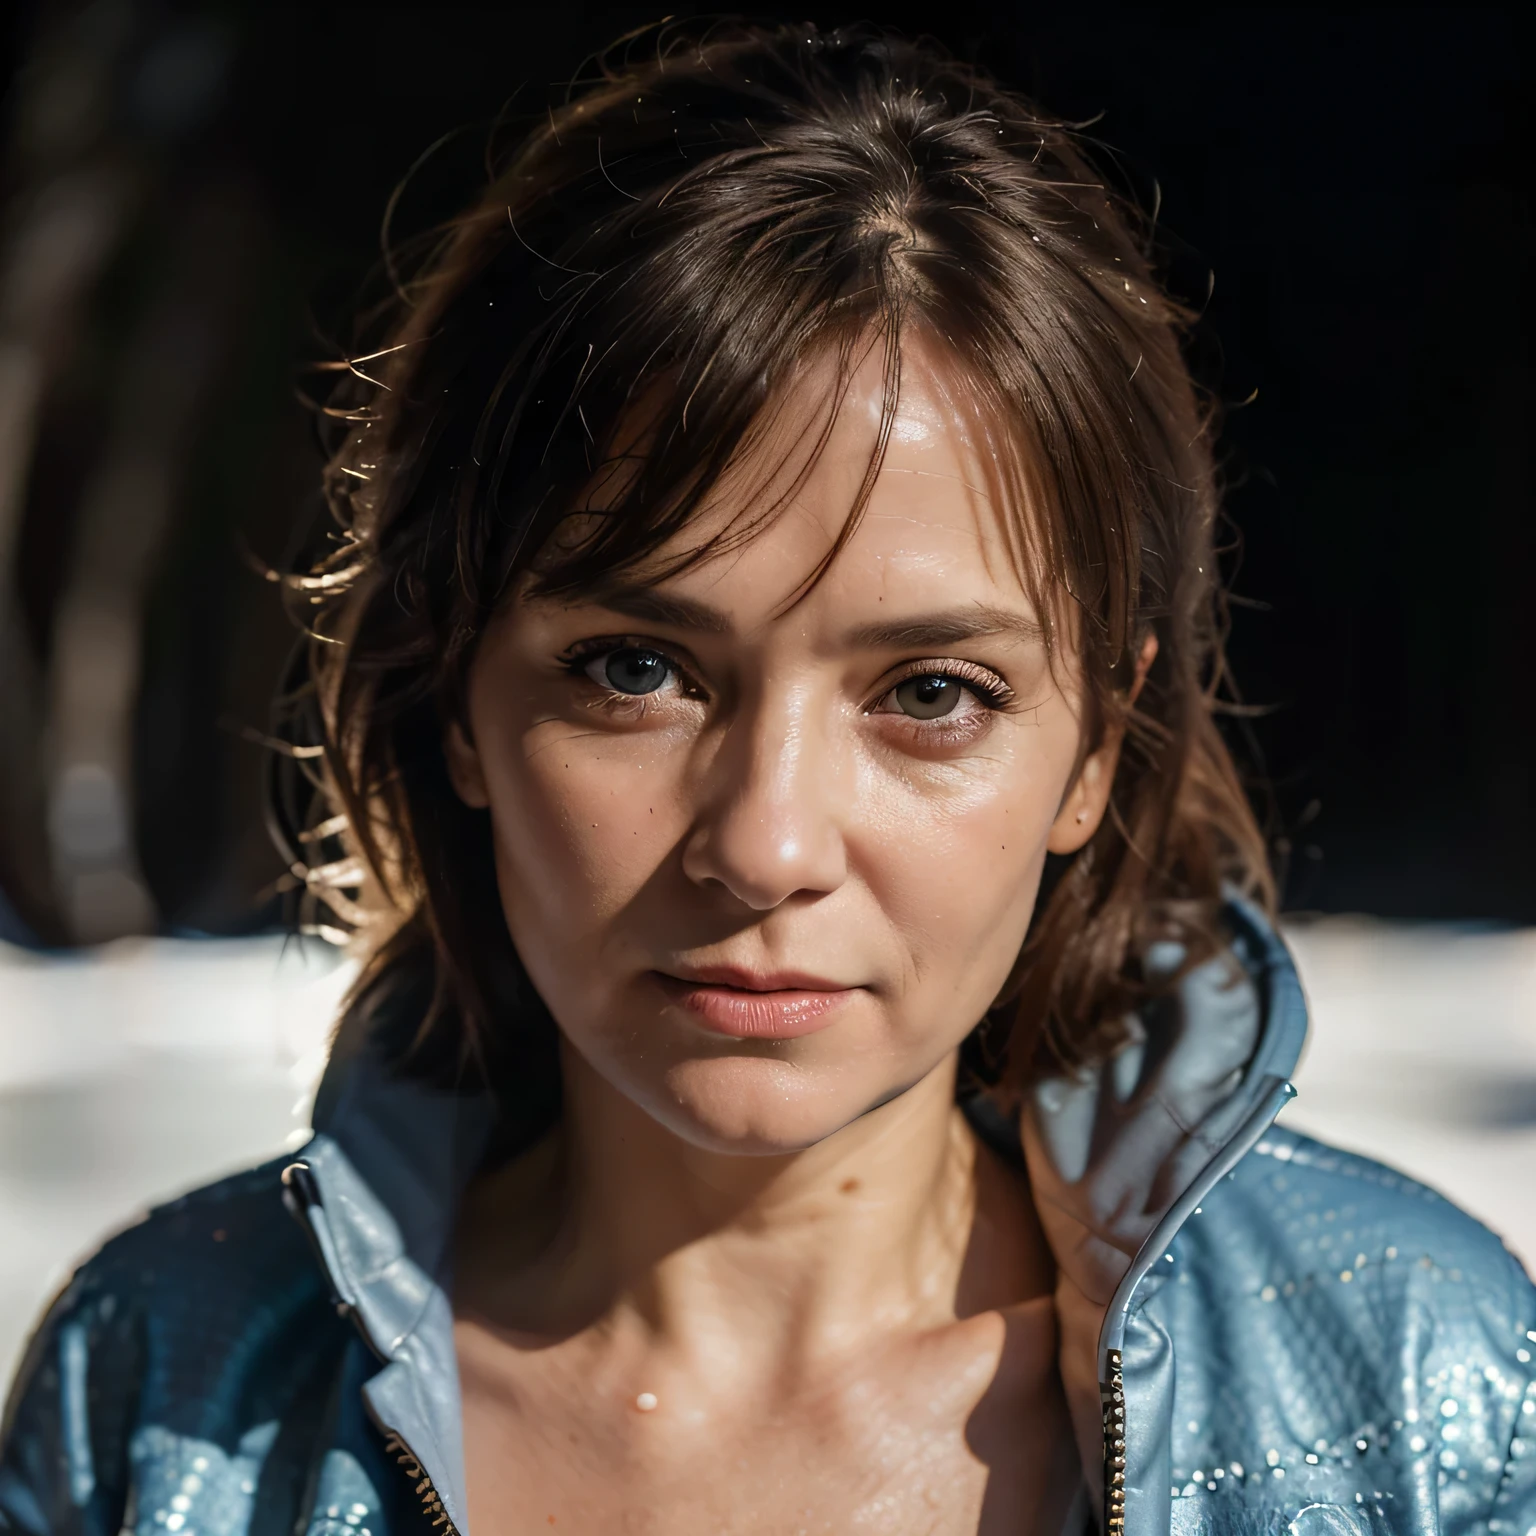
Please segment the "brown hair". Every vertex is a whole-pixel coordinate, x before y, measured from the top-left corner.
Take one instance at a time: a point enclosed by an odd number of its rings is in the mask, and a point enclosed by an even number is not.
[[[1125,1014],[1155,987],[1140,962],[1153,939],[1178,938],[1193,962],[1218,948],[1225,885],[1273,902],[1263,841],[1213,717],[1222,676],[1223,621],[1212,534],[1219,506],[1210,422],[1180,353],[1186,315],[1157,285],[1139,218],[1096,174],[1070,129],[936,48],[876,31],[718,25],[661,29],[603,60],[596,79],[552,109],[495,172],[481,199],[423,254],[351,359],[327,411],[346,434],[329,467],[330,547],[289,585],[309,609],[300,673],[282,702],[282,729],[293,746],[276,783],[274,823],[305,886],[350,924],[375,930],[351,1009],[356,1017],[399,1004],[428,1059],[502,1061],[515,1073],[548,1073],[554,1026],[526,980],[500,914],[486,813],[466,808],[450,789],[440,742],[486,620],[525,572],[546,592],[586,591],[649,556],[686,524],[804,360],[830,350],[845,372],[865,346],[884,348],[888,431],[904,336],[919,331],[946,351],[1007,443],[1012,505],[1031,504],[1024,570],[1042,614],[1070,610],[1094,730],[1125,732],[1108,818],[1077,856],[1053,864],[1014,977],[986,1032],[1019,1082],[1046,1062],[1085,1062],[1114,1045]],[[577,537],[549,541],[601,473],[637,401],[647,401],[646,449]],[[1134,701],[1129,687],[1149,633],[1157,654]]]

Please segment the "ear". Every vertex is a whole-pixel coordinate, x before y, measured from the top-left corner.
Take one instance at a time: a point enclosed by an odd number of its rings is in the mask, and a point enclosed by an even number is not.
[[[1048,851],[1058,854],[1071,854],[1084,846],[1096,832],[1106,812],[1124,731],[1118,726],[1106,732],[1100,747],[1085,760],[1052,825],[1047,841]],[[1126,697],[1125,708],[1129,708],[1140,692],[1158,651],[1156,635],[1148,633],[1140,647],[1134,676]]]
[[[1120,750],[1120,732],[1107,732],[1101,746],[1086,758],[1064,800],[1047,838],[1048,851],[1055,854],[1071,854],[1082,848],[1096,832],[1105,814]]]
[[[443,747],[449,778],[460,799],[471,808],[483,809],[489,806],[489,796],[478,750],[460,722],[456,720],[449,724],[444,734]]]

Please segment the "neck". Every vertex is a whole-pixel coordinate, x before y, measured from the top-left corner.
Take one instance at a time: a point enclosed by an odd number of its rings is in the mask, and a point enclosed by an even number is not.
[[[1020,1270],[1032,1268],[1017,1241],[1005,1242],[1007,1263],[976,1252],[977,1210],[999,1183],[954,1104],[955,1059],[948,1060],[913,1087],[811,1148],[780,1156],[738,1156],[700,1149],[675,1137],[567,1050],[565,1113],[558,1141],[531,1179],[546,1190],[546,1221],[511,1223],[539,1236],[520,1254],[494,1238],[484,1248],[467,1229],[506,1231],[511,1209],[530,1207],[515,1191],[529,1188],[530,1169],[509,1170],[509,1182],[493,1179],[465,1211],[460,1231],[472,1243],[459,1288],[503,1298],[493,1309],[521,1331],[561,1335],[598,1325],[682,1358],[716,1357],[724,1340],[739,1355],[745,1340],[774,1360],[821,1358],[895,1329],[936,1327],[969,1309],[961,1278],[977,1267],[1003,1285],[1031,1287]],[[1027,1198],[1011,1188],[1000,1199],[1027,1208]]]
[[[779,1156],[738,1156],[706,1151],[681,1141],[583,1065],[571,1064],[568,1128],[578,1238],[654,1328],[675,1335],[707,1309],[727,1309],[807,1335],[806,1342],[941,1311],[951,1303],[975,1204],[974,1144],[953,1104],[954,1063],[950,1060],[904,1093],[810,1148]]]

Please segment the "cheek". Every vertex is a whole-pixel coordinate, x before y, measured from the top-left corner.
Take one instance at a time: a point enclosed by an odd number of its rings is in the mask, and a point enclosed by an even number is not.
[[[1046,855],[1046,844],[1071,768],[1052,744],[1010,725],[1015,739],[982,756],[916,776],[870,775],[860,794],[868,808],[863,865],[879,906],[903,935],[914,980],[965,995],[987,992],[984,1007],[1013,964],[1028,927]]]
[[[634,741],[578,731],[565,722],[549,722],[497,741],[493,750],[483,748],[503,901],[514,939],[525,952],[564,947],[623,909],[652,878],[675,839],[676,771],[670,754],[653,738],[642,751]]]

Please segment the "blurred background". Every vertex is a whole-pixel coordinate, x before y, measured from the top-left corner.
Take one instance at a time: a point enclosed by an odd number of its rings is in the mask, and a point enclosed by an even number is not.
[[[321,943],[283,938],[280,865],[259,814],[267,699],[293,636],[259,564],[280,561],[317,505],[319,455],[305,364],[334,355],[393,197],[393,230],[407,236],[450,212],[475,186],[492,120],[534,117],[590,51],[657,15],[633,6],[238,0],[33,0],[6,11],[0,125],[0,1380],[44,1296],[99,1233],[146,1203],[298,1139],[345,965]],[[1065,6],[949,0],[860,11],[803,5],[823,26],[863,16],[934,35],[1088,128],[1124,185],[1159,214],[1169,281],[1201,314],[1193,351],[1201,380],[1226,403],[1235,669],[1247,701],[1268,707],[1236,738],[1270,828],[1317,1027],[1289,1122],[1394,1161],[1463,1201],[1536,1264],[1536,693],[1529,639],[1533,605],[1530,57],[1511,7]]]

